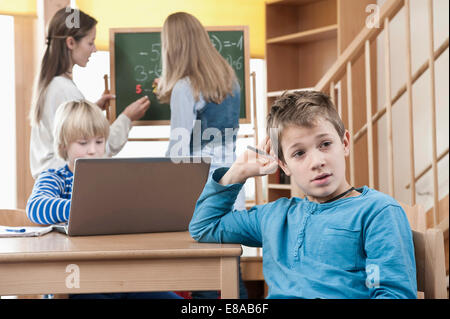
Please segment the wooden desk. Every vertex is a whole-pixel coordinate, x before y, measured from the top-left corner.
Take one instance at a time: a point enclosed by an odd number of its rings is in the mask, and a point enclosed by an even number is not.
[[[188,232],[161,233],[103,236],[68,237],[59,233],[52,232],[41,237],[25,238],[0,238],[0,295],[89,293],[104,292],[170,291],[221,290],[222,298],[239,298],[237,257],[243,252],[239,244],[211,244],[199,243],[192,239]],[[73,288],[75,269],[67,266],[73,264],[79,267],[79,288]]]

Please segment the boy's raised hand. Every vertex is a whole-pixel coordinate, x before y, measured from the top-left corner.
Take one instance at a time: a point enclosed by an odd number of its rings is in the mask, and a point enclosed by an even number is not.
[[[278,166],[278,160],[271,147],[270,139],[267,137],[259,143],[258,148],[271,156],[261,155],[251,150],[247,150],[240,156],[237,159],[219,182],[220,184],[225,185],[237,183],[244,183],[248,178],[256,176],[262,176],[275,173]]]

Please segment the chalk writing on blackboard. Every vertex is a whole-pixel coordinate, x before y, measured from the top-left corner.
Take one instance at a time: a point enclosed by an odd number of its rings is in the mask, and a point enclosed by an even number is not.
[[[114,73],[115,91],[117,98],[115,102],[115,113],[116,117],[123,111],[124,107],[140,97],[147,95],[151,101],[151,107],[140,121],[170,121],[170,106],[159,102],[153,91],[152,85],[155,78],[162,77],[162,61],[160,32],[145,32],[130,30],[115,29],[112,35],[114,39],[114,59],[112,69]],[[249,119],[247,102],[248,88],[246,87],[248,74],[248,54],[246,50],[244,30],[228,30],[208,31],[211,42],[217,50],[228,62],[235,72],[241,87],[241,102],[240,119]]]

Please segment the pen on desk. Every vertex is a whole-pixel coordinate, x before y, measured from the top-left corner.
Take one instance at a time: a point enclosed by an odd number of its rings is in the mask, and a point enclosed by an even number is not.
[[[21,229],[4,229],[8,232],[11,232],[22,233],[26,231],[27,230],[23,228]]]
[[[247,148],[252,151],[258,154],[269,158],[273,160],[275,160],[275,158],[271,155],[264,151],[249,145],[248,144]]]

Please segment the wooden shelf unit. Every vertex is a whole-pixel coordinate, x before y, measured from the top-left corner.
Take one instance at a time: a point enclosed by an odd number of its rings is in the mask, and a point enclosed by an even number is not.
[[[267,72],[267,97],[269,110],[276,98],[286,91],[312,89],[315,85],[337,59],[338,39],[338,0],[274,0],[266,2],[266,50]],[[273,201],[281,197],[289,197],[299,195],[299,189],[289,184],[280,184],[279,179],[280,174],[273,174],[268,177],[268,200]]]

